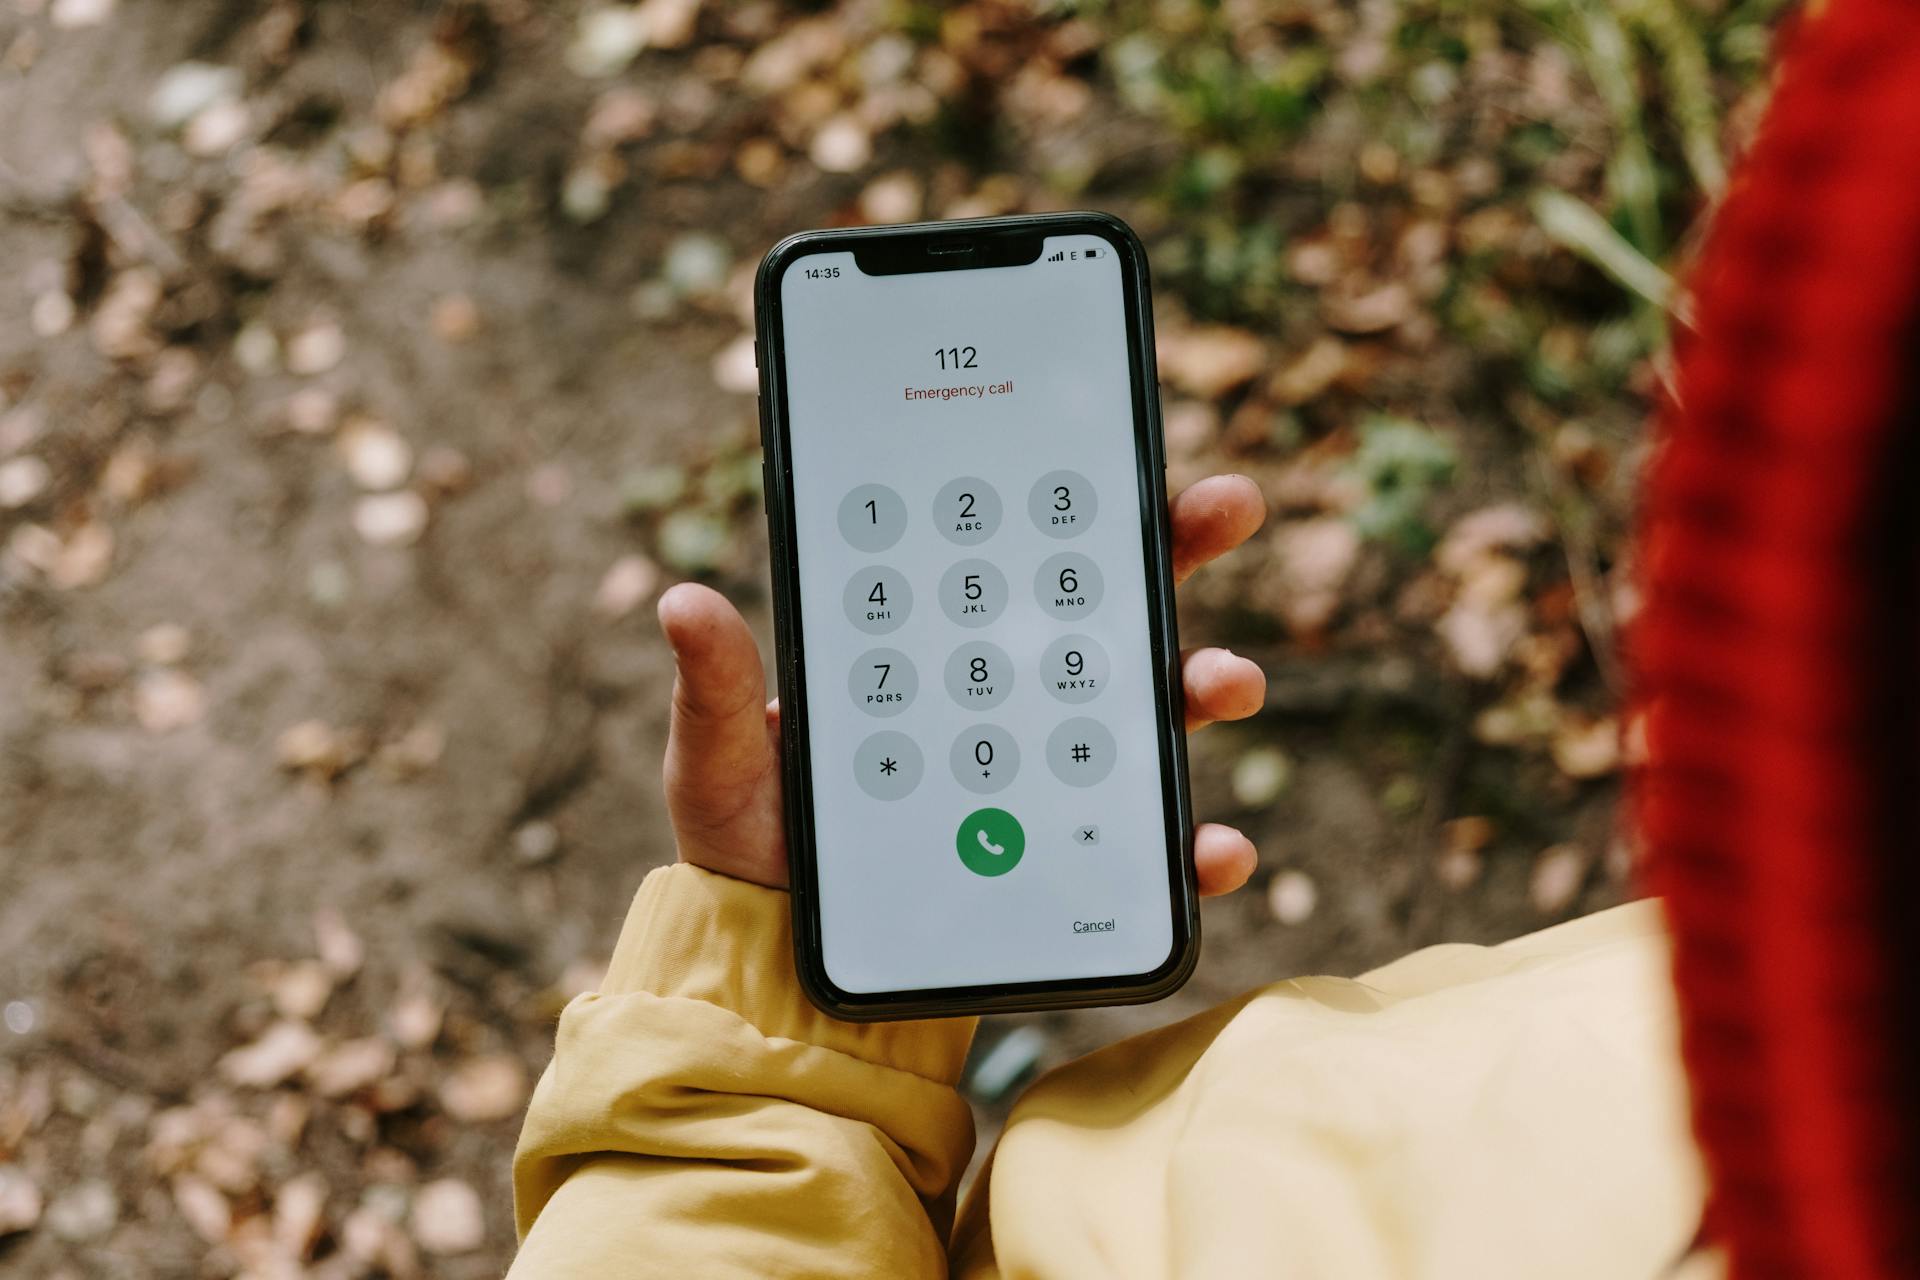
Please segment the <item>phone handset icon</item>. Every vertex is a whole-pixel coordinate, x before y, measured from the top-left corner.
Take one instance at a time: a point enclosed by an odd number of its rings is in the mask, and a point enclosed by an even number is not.
[[[1012,814],[998,808],[982,808],[967,816],[956,833],[955,846],[961,862],[970,871],[979,876],[994,877],[1004,875],[1020,863],[1025,851],[1025,837],[1023,827]]]

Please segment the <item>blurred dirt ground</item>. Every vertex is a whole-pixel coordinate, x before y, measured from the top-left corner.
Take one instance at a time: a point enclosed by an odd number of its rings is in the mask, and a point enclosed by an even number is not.
[[[746,286],[760,253],[791,230],[836,223],[1091,205],[1127,216],[1154,255],[1174,483],[1226,468],[1254,475],[1274,504],[1268,530],[1185,593],[1182,635],[1257,656],[1273,679],[1266,713],[1195,740],[1199,809],[1248,828],[1265,855],[1254,885],[1206,908],[1203,967],[1181,995],[1160,1005],[994,1021],[982,1047],[1025,1027],[971,1084],[986,1129],[1004,1115],[1010,1079],[1279,976],[1360,970],[1428,942],[1497,940],[1621,900],[1632,864],[1613,811],[1633,732],[1619,719],[1619,628],[1631,613],[1630,502],[1665,337],[1666,275],[1757,111],[1771,4],[1640,2],[1619,12],[1579,3],[732,5],[653,0],[635,7],[0,0],[0,1182],[0,1269],[47,1276],[495,1275],[512,1252],[508,1154],[559,1005],[594,982],[642,874],[673,856],[657,786],[672,665],[651,624],[658,589],[697,576],[737,598],[770,648]]]

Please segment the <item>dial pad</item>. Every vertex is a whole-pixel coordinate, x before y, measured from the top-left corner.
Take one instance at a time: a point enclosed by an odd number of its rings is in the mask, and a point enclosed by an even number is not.
[[[927,752],[945,749],[952,782],[973,796],[994,796],[1021,777],[1023,735],[1052,778],[1072,788],[1094,788],[1112,775],[1122,745],[1101,719],[1080,712],[1101,700],[1113,676],[1108,649],[1079,623],[1099,611],[1106,587],[1102,566],[1091,553],[1100,540],[1048,550],[1048,543],[1071,543],[1092,528],[1100,512],[1100,495],[1082,473],[1056,468],[1033,478],[1003,476],[1013,494],[1025,493],[1030,529],[1003,530],[1005,512],[999,487],[978,476],[959,476],[923,488],[862,482],[843,494],[835,514],[845,545],[872,559],[845,581],[844,616],[858,633],[897,638],[860,651],[847,670],[847,696],[863,715],[894,723],[861,739],[851,763],[860,790],[882,804],[911,794],[924,783]],[[968,725],[949,741],[929,741],[947,712],[921,710],[919,675],[922,666],[940,675],[947,707],[961,709]],[[916,595],[905,565],[939,605],[912,625]],[[1010,870],[1012,864],[983,840],[981,859]],[[1009,586],[1031,584],[1030,603]],[[1056,713],[1034,717],[1035,701]]]

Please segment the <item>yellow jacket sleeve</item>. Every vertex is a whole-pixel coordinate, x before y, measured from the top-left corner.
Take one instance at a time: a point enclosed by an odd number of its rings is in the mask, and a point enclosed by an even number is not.
[[[554,1057],[536,1089],[514,1161],[515,1210],[522,1243],[511,1277],[944,1277],[954,1189],[974,1142],[970,1110],[954,1088],[973,1030],[972,1020],[858,1025],[832,1020],[807,1002],[794,975],[787,895],[682,865],[649,874],[632,906],[602,991],[573,1000],[561,1015]]]

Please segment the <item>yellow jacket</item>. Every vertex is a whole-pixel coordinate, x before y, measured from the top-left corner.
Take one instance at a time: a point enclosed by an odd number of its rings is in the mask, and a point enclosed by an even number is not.
[[[787,896],[685,865],[651,873],[636,897],[602,991],[573,1001],[560,1018],[555,1056],[532,1101],[515,1162],[516,1219],[524,1241],[512,1277],[1074,1277],[1585,1278],[1617,1280],[1674,1276],[1699,1223],[1704,1187],[1688,1136],[1660,918],[1652,904],[1626,906],[1496,947],[1435,946],[1355,980],[1315,978],[1276,983],[1199,1016],[1103,1050],[1046,1075],[1018,1102],[994,1155],[952,1228],[954,1193],[974,1142],[970,1111],[955,1087],[974,1027],[971,1019],[856,1026],[827,1018],[805,1001],[792,972]]]

